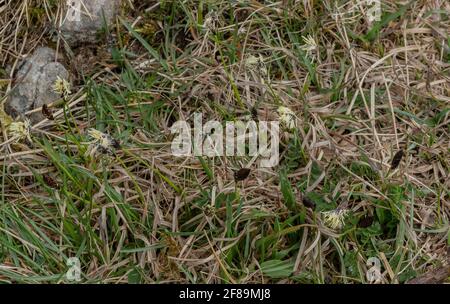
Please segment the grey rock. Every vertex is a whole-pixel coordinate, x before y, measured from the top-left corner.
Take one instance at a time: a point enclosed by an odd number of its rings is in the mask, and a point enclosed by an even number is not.
[[[67,43],[72,46],[75,46],[81,43],[92,43],[96,41],[97,33],[105,26],[105,20],[107,25],[111,25],[114,18],[117,15],[121,0],[69,0],[60,29],[62,35]]]
[[[43,47],[35,50],[32,56],[24,60],[16,74],[17,85],[12,90],[10,96],[5,104],[5,111],[14,118],[26,112],[40,107],[44,104],[49,104],[58,100],[62,97],[52,89],[58,77],[68,80],[70,74],[61,63],[55,61],[56,55],[55,51],[49,48]],[[30,116],[30,120],[34,123],[38,122],[44,118],[40,112],[36,112]]]

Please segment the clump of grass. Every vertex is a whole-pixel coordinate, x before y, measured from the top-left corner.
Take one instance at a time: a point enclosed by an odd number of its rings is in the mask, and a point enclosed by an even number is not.
[[[367,260],[376,256],[381,262],[382,283],[403,283],[438,267],[448,267],[449,225],[449,84],[448,80],[449,62],[442,49],[448,42],[449,18],[442,12],[449,8],[447,1],[413,1],[404,6],[382,0],[382,20],[369,24],[364,16],[368,8],[358,6],[350,11],[347,6],[354,1],[290,1],[257,3],[163,1],[148,7],[131,0],[110,29],[113,45],[89,46],[95,55],[89,68],[60,104],[53,105],[53,120],[46,119],[31,127],[30,143],[10,143],[3,121],[0,145],[1,183],[0,204],[0,281],[5,282],[67,282],[67,258],[79,257],[83,282],[125,283],[174,282],[199,283],[367,283]],[[257,120],[280,119],[277,110],[281,108],[288,128],[282,130],[280,166],[263,169],[253,165],[247,178],[236,181],[232,170],[250,162],[248,157],[176,158],[171,155],[171,126],[177,119],[188,119],[196,110],[209,119],[236,120],[248,115]],[[0,11],[0,22],[5,25],[0,31],[0,68],[12,71],[0,75],[0,100],[5,99],[15,85],[14,75],[22,55],[29,54],[36,45],[50,42],[56,32],[43,30],[60,17],[60,1],[38,0],[34,1],[6,1],[6,8]],[[86,152],[90,141],[87,135],[91,127],[120,143],[104,163]],[[339,229],[331,229],[322,216],[333,210],[345,210],[345,217],[339,218]],[[403,157],[392,167],[397,152],[404,151]]]

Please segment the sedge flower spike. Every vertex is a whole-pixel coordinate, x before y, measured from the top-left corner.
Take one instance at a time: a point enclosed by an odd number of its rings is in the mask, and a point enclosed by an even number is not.
[[[18,121],[10,123],[8,127],[7,126],[7,131],[9,135],[15,138],[19,141],[26,139],[30,142],[32,141],[31,138],[31,125],[29,120],[28,119],[24,119],[24,121]]]
[[[316,42],[312,36],[310,35],[306,36],[308,37],[302,36],[303,43],[304,43],[300,48],[304,51],[306,52],[307,56],[311,57],[311,59],[315,60],[315,54],[313,54],[314,52],[318,50],[318,46]]]
[[[338,209],[333,210],[324,212],[321,212],[323,216],[324,222],[325,225],[330,228],[334,230],[341,230],[344,225],[344,221],[346,216],[348,212],[348,210],[338,208]]]
[[[317,44],[313,37],[310,35],[306,36],[302,36],[302,39],[304,43],[301,47],[303,51],[311,52],[317,49]]]
[[[296,117],[294,112],[290,109],[286,107],[282,106],[280,106],[277,110],[277,111],[279,115],[281,124],[285,126],[288,130],[291,130],[295,128],[296,126]]]
[[[204,27],[205,28],[211,31],[213,31],[217,29],[218,28],[219,18],[219,17],[215,11],[211,11],[205,16],[205,20],[203,25]]]
[[[101,152],[103,154],[108,153],[106,154],[110,154],[114,151],[113,150],[119,147],[119,142],[115,139],[113,138],[109,135],[95,129],[92,128],[88,130],[88,135],[92,140],[90,143],[87,153],[92,156],[93,155],[97,152]]]
[[[59,94],[64,97],[65,97],[69,96],[72,92],[71,91],[70,83],[66,80],[58,76],[53,86],[53,91]]]
[[[268,71],[266,63],[265,62],[266,60],[260,53],[258,57],[251,55],[247,56],[244,62],[245,68],[254,72],[258,73],[258,74],[262,79],[263,83],[267,80],[265,80],[268,76]]]

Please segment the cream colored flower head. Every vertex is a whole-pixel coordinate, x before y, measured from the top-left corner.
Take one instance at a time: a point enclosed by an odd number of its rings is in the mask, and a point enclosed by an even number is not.
[[[245,66],[248,68],[253,68],[257,66],[259,59],[259,58],[253,55],[250,55],[246,57],[245,62]]]
[[[71,86],[69,82],[65,79],[62,78],[58,76],[53,86],[53,91],[65,97],[69,96],[72,92],[71,91]]]
[[[89,136],[92,140],[90,143],[87,153],[92,156],[98,152],[102,153],[100,154],[105,154],[112,153],[114,149],[118,148],[120,143],[109,135],[95,129],[92,128],[88,130],[88,134]]]
[[[316,42],[312,36],[310,35],[306,36],[302,36],[303,43],[304,43],[301,47],[301,49],[309,53],[313,52],[313,51],[317,50],[318,46]]]
[[[247,56],[244,62],[246,69],[254,71],[258,73],[261,77],[266,78],[268,74],[267,66],[264,58],[260,53],[258,57],[251,55]]]
[[[18,142],[19,141],[26,139],[31,142],[31,125],[29,120],[28,119],[24,119],[24,121],[19,121],[13,122],[7,127],[7,131],[10,136],[16,138]]]
[[[277,110],[277,111],[279,115],[281,124],[287,129],[290,130],[294,129],[296,126],[296,117],[294,112],[290,109],[286,107],[282,106],[280,106]]]
[[[334,230],[341,230],[345,223],[344,222],[345,218],[348,213],[348,210],[339,208],[334,210],[323,212],[320,213],[323,215],[324,224],[328,227]]]
[[[216,12],[212,10],[205,16],[205,20],[203,26],[207,29],[212,31],[217,29],[219,25],[219,17]]]
[[[241,26],[238,30],[238,35],[243,35],[247,33],[247,28],[246,28],[242,26],[242,28]]]

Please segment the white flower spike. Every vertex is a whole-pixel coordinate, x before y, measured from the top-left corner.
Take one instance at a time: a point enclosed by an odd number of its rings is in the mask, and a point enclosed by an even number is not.
[[[203,25],[204,27],[205,28],[211,31],[213,31],[217,29],[218,28],[219,18],[219,17],[215,11],[211,11],[205,16],[205,20]]]
[[[71,88],[70,83],[66,80],[58,76],[53,86],[53,91],[61,95],[61,96],[65,97],[69,96],[72,92],[71,93]]]
[[[334,230],[341,230],[344,225],[344,221],[346,216],[348,212],[348,210],[339,208],[334,210],[323,212],[321,212],[323,216],[324,220],[324,224],[328,227]]]
[[[304,51],[306,52],[307,56],[311,57],[314,61],[315,56],[314,51],[315,53],[318,49],[318,46],[316,42],[312,36],[310,35],[306,36],[308,37],[302,36],[302,39],[304,43],[300,48]]]
[[[290,109],[286,107],[282,106],[280,106],[277,110],[277,111],[279,115],[281,124],[286,128],[289,130],[291,130],[295,128],[296,126],[296,117],[294,112]]]
[[[13,122],[7,127],[7,131],[10,136],[17,138],[17,141],[20,141],[26,139],[30,142],[32,141],[31,138],[31,125],[29,120],[24,118],[24,122],[20,121]]]
[[[317,49],[317,44],[313,37],[310,35],[306,36],[308,37],[302,36],[302,39],[304,43],[305,44],[301,47],[304,51],[311,52]]]
[[[112,150],[119,148],[119,142],[115,139],[113,138],[109,135],[95,129],[92,128],[88,130],[88,134],[91,139],[92,137],[92,141],[90,143],[87,153],[92,156],[98,152],[102,153],[103,154],[110,154],[114,151]]]

